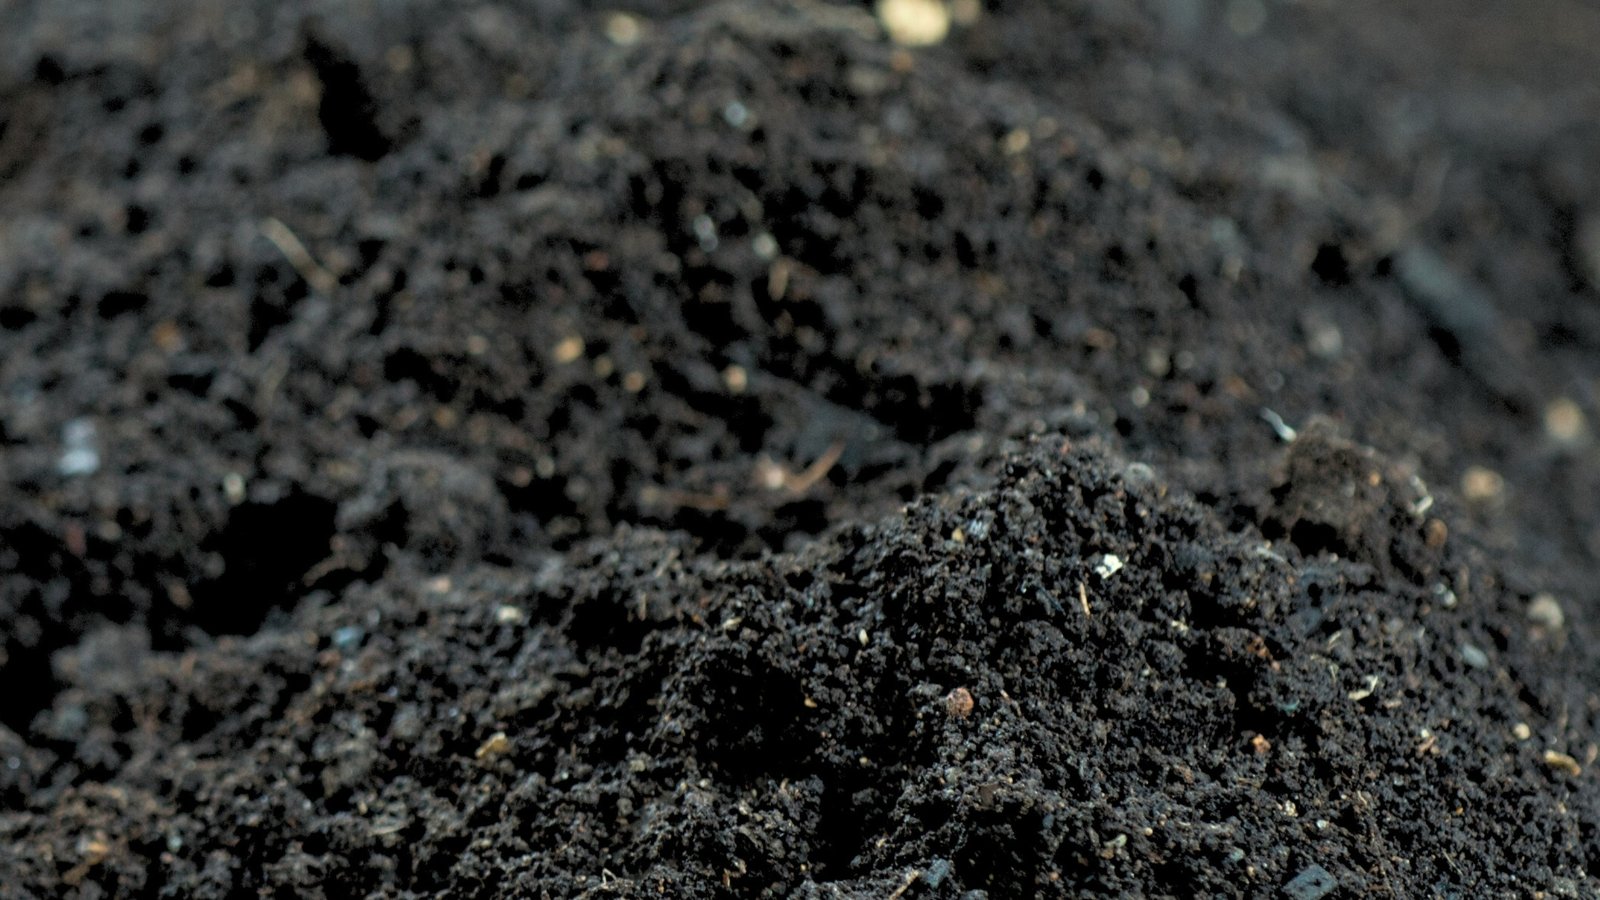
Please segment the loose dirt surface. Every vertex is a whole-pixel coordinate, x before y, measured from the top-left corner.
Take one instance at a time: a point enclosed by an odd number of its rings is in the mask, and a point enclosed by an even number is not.
[[[886,40],[872,6],[807,0],[645,5],[272,2],[20,3],[2,8],[0,80],[0,897],[688,896],[1588,896],[1600,890],[1600,591],[1600,175],[1600,12],[1584,3],[956,2],[946,38],[915,50]]]

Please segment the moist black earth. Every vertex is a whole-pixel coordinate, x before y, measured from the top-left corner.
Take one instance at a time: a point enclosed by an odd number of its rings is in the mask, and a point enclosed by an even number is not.
[[[1589,896],[1600,893],[1600,658],[1594,624],[1600,605],[1600,189],[1600,13],[1575,0],[1367,3],[1170,0],[630,3],[21,2],[0,13],[0,897],[450,897]],[[951,19],[944,39],[913,48],[885,33],[893,5]]]

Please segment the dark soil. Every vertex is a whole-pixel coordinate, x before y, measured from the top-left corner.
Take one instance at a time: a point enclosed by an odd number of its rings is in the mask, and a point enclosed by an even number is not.
[[[0,13],[0,897],[691,896],[1590,896],[1600,891],[1600,592],[1600,168],[1600,13],[1575,0],[1368,3],[1075,0],[1056,4],[968,3],[946,42],[914,51],[885,41],[869,6],[812,0],[634,4],[627,14],[556,0],[512,4],[275,2],[21,3]]]

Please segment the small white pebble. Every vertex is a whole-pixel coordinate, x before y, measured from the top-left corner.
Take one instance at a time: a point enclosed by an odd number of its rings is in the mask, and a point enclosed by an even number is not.
[[[1095,572],[1102,578],[1108,578],[1120,571],[1124,566],[1123,562],[1117,555],[1107,553],[1103,555],[1094,567]]]
[[[749,120],[749,109],[739,101],[735,100],[724,106],[722,113],[724,121],[733,128],[742,128]]]
[[[692,222],[692,227],[698,243],[702,251],[709,253],[715,251],[719,245],[719,240],[715,223],[708,215],[700,214],[695,217]]]
[[[1548,593],[1540,593],[1531,600],[1527,608],[1526,614],[1529,621],[1536,625],[1553,630],[1559,630],[1564,624],[1564,611],[1559,601],[1552,595]]]
[[[226,497],[230,504],[238,505],[244,501],[247,495],[246,484],[243,476],[235,472],[230,472],[224,476],[222,486]]]
[[[643,25],[637,17],[624,13],[617,12],[607,17],[604,29],[607,38],[617,45],[622,46],[627,46],[637,43],[643,34]]]
[[[93,474],[100,467],[100,457],[96,445],[96,427],[90,419],[78,418],[66,422],[62,430],[63,451],[57,461],[57,470],[64,476],[73,477]]]
[[[866,629],[862,628],[858,633],[857,638],[860,644],[864,647],[868,646],[870,641],[870,637]]]
[[[1327,360],[1333,360],[1340,356],[1344,349],[1342,333],[1338,326],[1330,322],[1319,321],[1309,327],[1308,341],[1311,352],[1318,357]]]
[[[771,261],[777,257],[779,249],[776,239],[770,233],[760,232],[752,240],[752,250],[760,258],[767,261]]]
[[[1566,397],[1559,397],[1549,402],[1544,411],[1544,425],[1547,435],[1556,443],[1568,445],[1580,442],[1587,429],[1586,418],[1582,410],[1575,401]]]
[[[1446,609],[1453,609],[1459,602],[1458,598],[1454,591],[1441,582],[1434,584],[1432,590],[1434,595],[1439,601],[1442,607]]]
[[[926,46],[940,43],[948,34],[950,27],[950,12],[941,0],[878,0],[877,15],[881,25],[892,41],[903,46]]]

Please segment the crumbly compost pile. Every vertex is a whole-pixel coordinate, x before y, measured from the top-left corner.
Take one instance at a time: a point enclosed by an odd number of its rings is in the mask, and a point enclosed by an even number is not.
[[[1600,656],[1593,636],[1600,562],[1600,176],[1600,87],[1591,79],[1600,18],[1576,3],[1354,4],[745,0],[708,4],[220,2],[12,3],[0,39],[0,897],[697,896],[1585,896],[1600,889]]]

